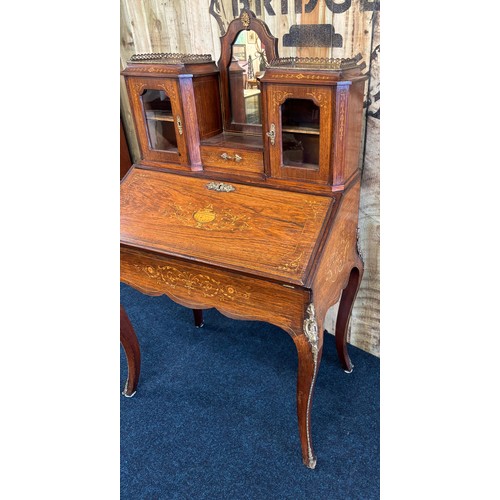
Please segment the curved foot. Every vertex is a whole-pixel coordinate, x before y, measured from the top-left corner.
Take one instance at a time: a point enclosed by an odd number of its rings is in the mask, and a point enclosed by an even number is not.
[[[315,317],[314,307],[312,304],[308,307],[307,316],[304,322],[304,333],[293,338],[298,354],[297,402],[297,411],[303,463],[309,468],[314,469],[316,465],[316,457],[313,450],[311,428],[311,414],[313,394],[317,375],[322,355],[323,335],[322,328],[319,327]]]
[[[124,349],[126,356],[128,368],[128,377],[122,394],[127,397],[131,397],[136,393],[140,372],[140,349],[136,334],[130,321],[123,307],[120,305],[120,341]]]
[[[347,347],[347,333],[349,321],[351,315],[352,309],[360,284],[363,270],[361,260],[358,267],[353,267],[350,274],[348,283],[342,294],[341,300],[339,306],[336,324],[335,333],[336,347],[340,362],[343,368],[346,373],[352,373],[354,367],[348,354]]]

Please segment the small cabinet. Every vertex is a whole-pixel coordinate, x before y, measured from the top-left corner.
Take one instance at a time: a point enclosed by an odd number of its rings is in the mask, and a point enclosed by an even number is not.
[[[331,158],[332,120],[332,92],[330,88],[324,87],[281,85],[270,84],[265,88],[266,96],[267,117],[265,134],[268,144],[270,175],[275,178],[297,180],[304,180],[327,184],[330,177]]]
[[[357,65],[358,59],[326,59],[284,58],[273,61],[261,80],[264,108],[263,136],[265,153],[266,172],[269,177],[290,184],[302,183],[329,186],[334,190],[341,189],[357,171],[364,87],[366,79]]]
[[[127,82],[128,89],[134,113],[141,151],[144,159],[162,162],[170,162],[182,164],[188,164],[189,159],[184,131],[184,121],[182,109],[180,91],[176,82],[171,80],[139,77],[130,77]]]
[[[219,72],[210,55],[174,54],[153,53],[133,55],[122,74],[125,78],[141,151],[141,164],[162,168],[198,171],[202,169],[200,149],[200,140],[222,133],[222,120],[220,104]]]

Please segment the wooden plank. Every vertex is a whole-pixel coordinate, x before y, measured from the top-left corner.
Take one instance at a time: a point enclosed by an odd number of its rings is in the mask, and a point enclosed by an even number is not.
[[[126,136],[132,162],[137,162],[140,158],[140,150],[135,130],[131,108],[127,95],[127,92],[124,78],[120,76],[120,114],[123,125],[124,132]],[[120,6],[120,71],[126,67],[126,61],[136,52],[132,18],[128,6],[127,2],[122,2]]]
[[[379,55],[380,45],[380,33],[379,12],[373,12],[373,40],[370,61],[369,99],[368,116],[366,124],[366,138],[362,177],[359,229],[359,246],[365,262],[365,272],[352,314],[349,342],[375,355],[380,355],[380,274],[379,259],[380,237],[380,156],[379,152],[380,130],[379,98],[380,92],[380,59]]]

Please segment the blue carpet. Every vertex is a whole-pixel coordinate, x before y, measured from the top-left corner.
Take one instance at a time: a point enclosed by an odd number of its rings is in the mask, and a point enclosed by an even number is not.
[[[326,334],[322,360],[316,385],[312,416],[312,432],[317,461],[316,470],[309,470],[302,464],[296,413],[296,384],[297,354],[292,340],[287,333],[274,326],[259,322],[230,320],[213,309],[204,311],[205,325],[201,330],[194,327],[192,311],[176,304],[166,297],[149,297],[121,284],[121,300],[136,331],[141,346],[142,364],[138,390],[133,398],[121,397],[121,500],[156,499],[374,499],[379,498],[379,359],[352,346],[348,348],[355,368],[352,374],[344,374],[336,355],[334,337]],[[121,391],[126,379],[126,359],[121,348]]]

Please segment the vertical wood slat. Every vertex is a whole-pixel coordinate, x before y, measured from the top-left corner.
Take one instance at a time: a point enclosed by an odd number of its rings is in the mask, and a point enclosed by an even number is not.
[[[304,12],[308,0],[302,0],[302,14],[295,14],[295,0],[288,0],[288,14],[281,14],[281,1],[273,0],[271,4],[276,14],[271,16],[266,10],[264,0],[249,0],[250,8],[256,13],[258,1],[262,11],[259,17],[264,20],[279,41],[279,52],[281,57],[352,57],[360,52],[371,74],[370,87],[366,87],[365,96],[374,101],[379,87],[378,57],[371,58],[373,29],[373,48],[379,44],[379,12],[362,10],[363,0],[352,0],[350,9],[340,13],[332,13],[324,0],[318,0],[314,9],[309,13]],[[219,27],[214,17],[208,13],[211,0],[192,2],[180,0],[121,0],[121,62],[122,69],[132,54],[143,52],[170,52],[211,53],[214,60],[218,60],[220,52]],[[378,155],[379,117],[369,116],[366,125],[366,136],[360,209],[359,237],[361,250],[365,260],[365,272],[358,297],[354,306],[350,328],[350,343],[374,354],[379,355],[379,252],[379,159]],[[312,23],[331,24],[343,40],[343,47],[283,47],[283,35],[290,32],[291,26]],[[140,154],[123,78],[121,84],[121,114],[133,161],[138,161]],[[232,0],[219,0],[222,19],[226,27],[234,17]],[[329,311],[325,325],[328,331],[333,331],[335,307]],[[245,1],[238,1],[240,10],[244,5]]]
[[[380,316],[380,280],[379,259],[380,237],[380,157],[379,152],[380,130],[377,96],[380,84],[379,76],[380,68],[379,54],[380,38],[380,29],[379,12],[373,12],[373,33],[371,53],[370,76],[368,93],[371,103],[367,110],[366,133],[362,174],[359,228],[359,246],[365,262],[365,273],[358,294],[358,298],[354,305],[350,327],[349,340],[352,344],[376,355],[380,352],[379,326]]]
[[[130,104],[127,96],[127,92],[124,78],[120,75],[120,114],[123,125],[124,132],[126,136],[132,162],[137,162],[140,158],[140,150],[134,126],[133,118]],[[136,47],[134,35],[134,28],[128,2],[121,2],[120,9],[120,70],[124,69],[126,65],[126,61],[136,52]]]

